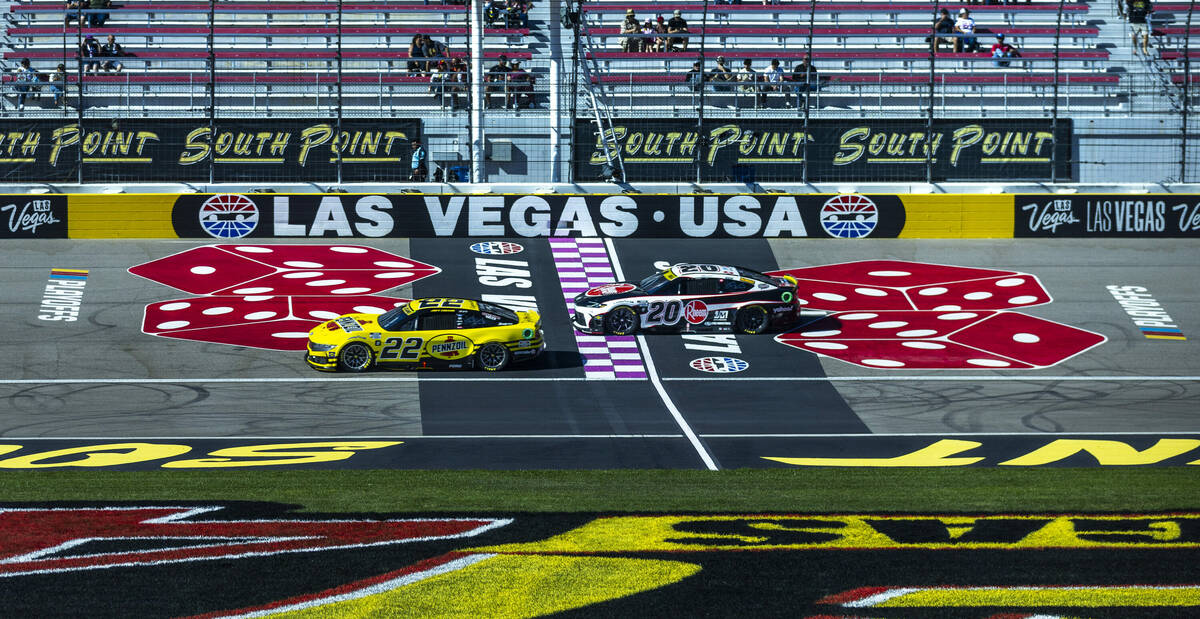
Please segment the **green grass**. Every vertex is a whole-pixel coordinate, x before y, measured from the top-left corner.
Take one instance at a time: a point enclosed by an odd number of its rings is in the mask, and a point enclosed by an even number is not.
[[[867,511],[929,512],[1015,512],[1200,510],[1200,467],[1160,467],[1152,468],[1008,469],[986,468],[948,469],[788,469],[708,471],[667,470],[577,471],[197,471],[129,472],[75,471],[17,471],[0,473],[0,502],[85,501],[89,502],[190,500],[203,501],[257,500],[294,504],[314,512],[555,511],[712,512],[844,512]]]

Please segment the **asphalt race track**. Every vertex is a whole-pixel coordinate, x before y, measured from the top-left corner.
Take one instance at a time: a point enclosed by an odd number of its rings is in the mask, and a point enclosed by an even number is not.
[[[0,248],[0,309],[5,335],[0,343],[0,443],[54,446],[136,440],[228,444],[299,442],[342,438],[398,441],[399,446],[355,457],[354,466],[410,468],[718,468],[788,466],[791,457],[889,458],[941,438],[993,437],[983,448],[1005,452],[1005,443],[1049,436],[1148,437],[1138,450],[1165,436],[1200,434],[1200,250],[1192,240],[1121,241],[757,240],[615,240],[570,252],[546,239],[510,239],[521,252],[484,254],[470,248],[479,239],[302,239],[276,244],[368,247],[437,267],[441,271],[379,294],[395,297],[505,295],[536,304],[544,319],[548,350],[540,359],[496,374],[468,371],[390,371],[351,376],[318,373],[305,365],[299,352],[143,333],[146,306],[198,296],[128,272],[130,268],[217,242],[195,241],[7,241]],[[644,334],[621,349],[601,338],[579,339],[569,324],[564,288],[570,261],[577,254],[630,279],[642,278],[663,262],[733,263],[766,271],[872,260],[898,262],[980,268],[1035,276],[1051,300],[1010,311],[1080,336],[1082,352],[1055,349],[1054,339],[1021,331],[1003,342],[1037,342],[1038,358],[1029,369],[999,369],[993,364],[938,368],[855,364],[782,344],[774,335],[695,337]],[[1134,321],[1152,316],[1178,328],[1142,330]],[[81,295],[50,292],[66,279]],[[1115,296],[1109,286],[1127,287],[1140,295]]]

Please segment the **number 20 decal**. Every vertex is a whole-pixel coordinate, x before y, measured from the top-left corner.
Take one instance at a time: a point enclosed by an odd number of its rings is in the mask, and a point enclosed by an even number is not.
[[[384,360],[415,361],[419,359],[420,352],[424,342],[423,338],[417,337],[400,338],[399,336],[385,339],[385,344],[382,348],[379,355],[379,360]]]
[[[677,323],[680,319],[682,308],[682,303],[676,299],[672,301],[653,301],[649,303],[643,320],[644,326],[662,325],[671,325]]]

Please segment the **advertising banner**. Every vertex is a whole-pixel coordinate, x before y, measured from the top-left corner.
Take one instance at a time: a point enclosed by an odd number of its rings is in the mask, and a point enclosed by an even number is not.
[[[1015,195],[1014,237],[1031,237],[1200,237],[1200,195],[1145,194],[1043,195]]]
[[[35,119],[0,122],[0,178],[7,182],[75,182],[82,164],[84,182],[207,181],[211,165],[215,181],[253,181],[276,180],[293,182],[337,180],[338,151],[341,155],[343,181],[406,181],[410,173],[411,138],[420,137],[421,121],[410,119],[345,119],[339,135],[334,119],[217,119],[214,132],[206,119],[85,119],[82,131],[75,120]]]
[[[181,238],[378,237],[533,237],[563,236],[697,238],[823,237],[828,238],[898,237],[905,225],[905,208],[897,195],[798,195],[776,194],[720,196],[712,195],[466,195],[354,194],[188,194],[175,196],[171,217],[175,234]]]
[[[701,180],[717,182],[801,181],[806,164],[808,182],[854,181],[925,181],[927,163],[933,166],[933,180],[1050,180],[1052,162],[1057,168],[1057,181],[1072,179],[1072,125],[1069,119],[1059,120],[1056,141],[1050,119],[935,119],[931,135],[924,119],[810,119],[806,134],[802,119],[706,119],[702,131],[692,119],[641,119],[615,121],[610,149],[620,149],[626,181],[695,181],[698,162]],[[605,152],[590,120],[576,121],[575,177],[579,182],[603,177]]]
[[[68,238],[68,199],[66,195],[39,195],[17,194],[15,195],[0,195],[0,238],[11,239],[59,239]]]

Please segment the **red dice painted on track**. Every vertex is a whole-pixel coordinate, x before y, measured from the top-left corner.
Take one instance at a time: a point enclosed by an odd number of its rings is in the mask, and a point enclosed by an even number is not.
[[[1048,303],[1052,300],[1035,276],[1012,271],[963,267],[925,263],[888,260],[869,260],[796,269],[772,271],[771,275],[790,275],[798,280],[798,295],[805,308],[834,311],[921,309],[956,310],[962,309],[985,310],[1011,309]]]
[[[885,369],[1032,369],[1054,365],[1106,341],[1103,335],[1009,310],[1047,303],[1052,300],[1035,276],[1018,272],[888,260],[866,261],[775,271],[770,274],[795,276],[799,284],[798,295],[806,308],[833,311],[832,315],[775,338],[783,344],[865,367]]]
[[[193,294],[230,296],[265,295],[298,295],[311,296],[372,294],[410,283],[440,272],[439,268],[374,248],[348,245],[210,245],[189,250],[129,268],[131,273]]]
[[[146,307],[142,327],[145,333],[170,338],[280,350],[304,350],[308,332],[322,322],[346,313],[382,313],[408,300],[374,294],[439,273],[439,268],[374,248],[348,245],[212,245],[195,248],[130,268],[130,273],[200,296],[154,303]]]

